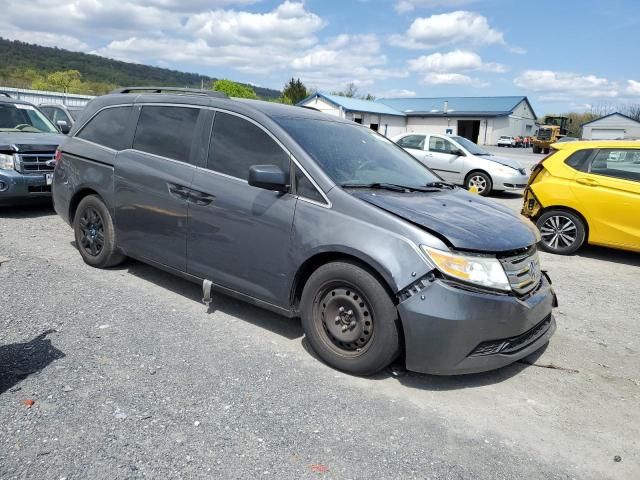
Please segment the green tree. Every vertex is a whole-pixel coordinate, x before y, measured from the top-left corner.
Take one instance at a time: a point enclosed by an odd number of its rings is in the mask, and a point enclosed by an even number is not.
[[[213,90],[222,92],[226,94],[230,97],[256,99],[258,98],[254,90],[250,86],[234,82],[230,80],[223,79],[213,82]]]
[[[57,71],[48,75],[46,81],[52,88],[52,90],[56,90],[66,92],[81,90],[81,73],[77,70],[67,70],[65,71]]]
[[[282,99],[282,103],[291,104],[296,104],[307,97],[308,93],[307,89],[300,79],[291,78],[291,79],[285,86],[283,90]]]

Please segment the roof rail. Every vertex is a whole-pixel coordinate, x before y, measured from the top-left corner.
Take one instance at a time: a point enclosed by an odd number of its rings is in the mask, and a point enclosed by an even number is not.
[[[168,87],[127,87],[114,90],[109,93],[113,94],[142,93],[172,93],[188,95],[195,95],[212,97],[217,98],[229,98],[225,93],[217,91],[190,88]]]
[[[0,91],[0,96],[5,96],[9,98],[13,98],[6,92],[4,92]]]

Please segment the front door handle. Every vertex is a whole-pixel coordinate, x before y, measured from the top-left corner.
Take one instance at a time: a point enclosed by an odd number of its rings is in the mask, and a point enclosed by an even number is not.
[[[206,193],[194,190],[190,190],[188,197],[189,201],[197,205],[204,206],[211,204],[215,198],[215,196],[207,194]]]
[[[576,181],[577,183],[588,186],[597,186],[600,184],[597,181],[589,178],[581,177],[583,178],[577,178]]]
[[[175,197],[176,197],[182,200],[188,200],[189,196],[189,190],[187,187],[175,184],[168,184],[168,189],[170,193],[171,194]]]

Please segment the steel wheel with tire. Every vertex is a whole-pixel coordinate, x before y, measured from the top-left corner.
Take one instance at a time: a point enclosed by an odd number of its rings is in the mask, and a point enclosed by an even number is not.
[[[114,227],[110,213],[100,198],[94,195],[89,195],[81,200],[77,208],[74,218],[74,229],[76,245],[84,261],[93,267],[102,268],[114,266],[122,262],[126,258],[117,249]]]
[[[321,359],[334,368],[357,375],[371,375],[387,367],[397,356],[400,350],[400,342],[396,308],[387,292],[375,276],[356,264],[344,261],[326,264],[318,268],[309,278],[302,293],[301,304],[302,325],[309,343]]]
[[[475,172],[471,172],[467,177],[465,181],[465,185],[468,190],[475,186],[479,195],[487,196],[491,193],[492,189],[492,181],[490,176],[484,172],[477,171]]]
[[[551,210],[540,216],[536,222],[536,225],[540,231],[541,235],[540,245],[543,250],[556,254],[567,255],[571,254],[578,250],[584,243],[586,236],[586,231],[584,223],[581,218],[571,212],[560,210]]]

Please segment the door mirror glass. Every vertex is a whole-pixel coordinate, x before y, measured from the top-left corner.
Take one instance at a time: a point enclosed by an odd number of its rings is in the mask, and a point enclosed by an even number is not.
[[[282,192],[287,192],[289,189],[289,174],[280,167],[276,165],[254,165],[249,168],[249,176],[248,181],[249,185],[264,189]]]
[[[458,156],[466,156],[466,154],[460,149],[453,149],[451,152],[451,154]]]
[[[62,120],[58,120],[56,123],[58,127],[63,134],[68,134],[70,130],[70,127],[66,121]]]

